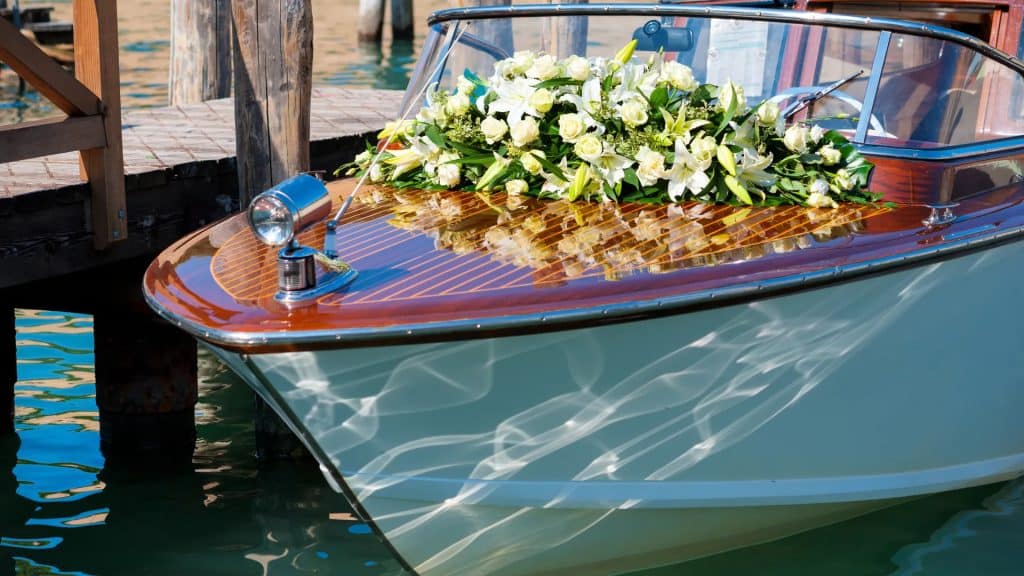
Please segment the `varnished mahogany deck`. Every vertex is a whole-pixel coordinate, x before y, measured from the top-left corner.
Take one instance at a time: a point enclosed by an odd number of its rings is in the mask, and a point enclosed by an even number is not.
[[[325,331],[341,335],[346,331],[550,313],[565,309],[590,308],[648,300],[776,278],[890,256],[938,244],[982,226],[988,231],[1024,224],[1020,185],[1011,183],[964,201],[958,212],[976,215],[941,229],[926,231],[920,223],[929,210],[917,205],[892,209],[871,205],[845,205],[833,211],[798,207],[752,208],[690,204],[671,206],[598,204],[528,201],[510,211],[505,194],[479,195],[459,192],[393,191],[367,187],[338,228],[337,250],[361,274],[348,289],[290,309],[272,299],[276,289],[276,251],[257,242],[240,214],[183,239],[163,253],[148,270],[144,286],[151,301],[169,317],[183,320],[201,338],[205,331],[234,334],[236,342],[220,344],[248,350],[260,349],[260,335]],[[316,226],[300,235],[301,242],[321,248],[324,227]],[[354,184],[350,180],[329,185],[336,207]],[[918,181],[936,178],[923,171],[915,176]]]

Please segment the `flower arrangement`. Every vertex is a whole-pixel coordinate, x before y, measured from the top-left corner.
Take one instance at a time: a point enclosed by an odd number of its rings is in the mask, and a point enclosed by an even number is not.
[[[871,203],[880,197],[865,189],[871,166],[840,133],[800,123],[786,127],[777,104],[768,100],[749,108],[742,88],[729,81],[721,86],[697,82],[688,66],[653,56],[644,64],[632,60],[635,40],[611,59],[571,56],[561,61],[545,53],[520,52],[495,64],[493,75],[485,80],[468,71],[459,77],[454,92],[435,90],[414,119],[388,123],[378,138],[390,142],[376,163],[372,162],[378,146],[370,146],[352,162],[339,169],[399,188],[489,190],[503,189],[512,197],[525,195],[554,199],[663,203],[689,200],[764,206],[788,204],[834,208],[841,202]]]

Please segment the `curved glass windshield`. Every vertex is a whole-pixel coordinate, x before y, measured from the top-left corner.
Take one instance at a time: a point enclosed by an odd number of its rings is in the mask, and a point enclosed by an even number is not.
[[[728,80],[743,86],[749,104],[770,98],[783,108],[829,87],[828,95],[819,97],[792,117],[842,131],[854,141],[909,148],[940,147],[1024,135],[1024,111],[1017,105],[1024,81],[1017,72],[951,40],[829,25],[758,21],[734,17],[687,17],[652,15],[525,15],[495,19],[448,21],[434,24],[407,94],[416,95],[426,83],[448,90],[455,89],[455,80],[465,72],[487,79],[493,72],[494,64],[522,50],[543,51],[561,58],[571,55],[609,58],[635,37],[639,42],[634,59],[661,58],[689,65],[698,81],[721,84]],[[438,71],[438,61],[450,49],[450,53]],[[408,103],[418,109],[422,101]]]

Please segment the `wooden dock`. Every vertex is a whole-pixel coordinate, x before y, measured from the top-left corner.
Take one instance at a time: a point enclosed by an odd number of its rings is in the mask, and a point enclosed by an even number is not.
[[[117,261],[152,254],[193,229],[238,210],[233,105],[230,98],[190,105],[129,110],[122,114],[126,200],[129,232],[127,239],[101,252],[93,248],[89,216],[90,189],[80,178],[78,154],[74,152],[0,164],[0,290]],[[321,87],[313,89],[311,120],[311,169],[331,171],[362,149],[364,140],[397,115],[402,92]]]

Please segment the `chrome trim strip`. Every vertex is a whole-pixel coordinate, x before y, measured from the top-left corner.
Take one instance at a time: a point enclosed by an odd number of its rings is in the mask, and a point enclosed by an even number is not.
[[[169,312],[144,289],[144,295],[149,305],[167,320],[200,339],[228,347],[292,346],[333,344],[340,347],[350,347],[387,340],[464,337],[472,338],[498,331],[544,327],[548,330],[571,329],[584,322],[604,322],[632,317],[681,313],[696,307],[743,299],[756,294],[758,298],[766,298],[778,292],[813,287],[943,257],[1024,236],[1024,224],[1016,227],[981,236],[953,240],[939,246],[910,251],[899,255],[822,269],[811,272],[740,284],[652,300],[613,304],[605,306],[555,311],[543,314],[525,314],[513,316],[337,330],[323,330],[287,333],[277,332],[258,334],[216,330],[184,320]]]
[[[730,18],[813,25],[825,25],[927,36],[950,41],[973,49],[1015,70],[1024,75],[1024,62],[995,48],[981,40],[961,32],[924,23],[885,18],[864,17],[772,8],[756,8],[655,4],[528,4],[509,6],[494,6],[444,9],[431,14],[426,22],[430,25],[444,21],[566,15],[625,15]]]
[[[861,144],[865,142],[875,101],[892,35],[891,31],[882,31],[877,40],[876,51],[873,61],[871,71],[865,91],[865,99],[862,103],[861,113],[854,138],[854,142]]]

